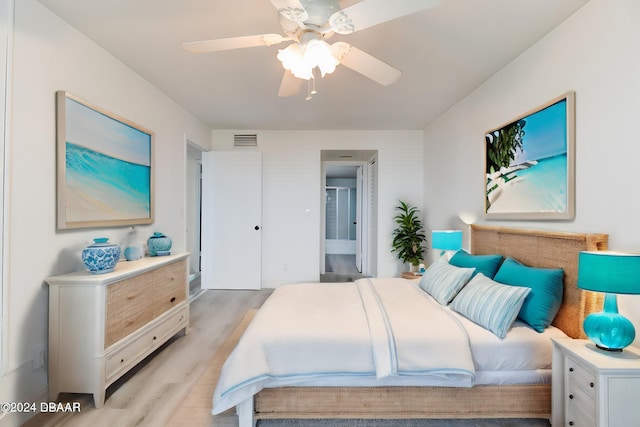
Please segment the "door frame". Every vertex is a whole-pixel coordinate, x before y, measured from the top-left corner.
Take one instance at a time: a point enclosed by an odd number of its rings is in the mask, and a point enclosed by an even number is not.
[[[368,211],[369,201],[369,161],[363,160],[322,160],[322,167],[321,186],[320,193],[321,197],[320,220],[320,270],[319,274],[326,274],[325,252],[326,250],[325,244],[326,234],[326,194],[327,166],[353,166],[362,170],[362,190],[357,188],[357,205],[362,208],[357,212],[356,220],[358,225],[360,241],[355,244],[360,247],[361,269],[361,273],[365,275],[370,275],[371,269],[369,252],[370,248],[369,223],[371,215]]]
[[[202,154],[205,150],[192,141],[185,134],[185,241],[187,246],[187,250],[190,254],[188,269],[188,273],[189,283],[201,276],[202,266],[202,262],[201,258],[202,252],[202,194],[203,190],[202,173]],[[194,291],[193,295],[190,294],[190,300],[197,298],[203,290],[202,288],[198,291]]]

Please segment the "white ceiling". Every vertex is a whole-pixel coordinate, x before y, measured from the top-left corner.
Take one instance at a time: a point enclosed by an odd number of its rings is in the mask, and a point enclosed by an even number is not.
[[[589,0],[444,0],[436,7],[348,35],[335,35],[330,42],[344,40],[403,71],[399,80],[390,86],[382,86],[347,68],[338,66],[335,72],[318,81],[318,94],[310,101],[305,101],[306,90],[291,98],[281,98],[277,95],[283,72],[281,64],[276,58],[277,51],[288,44],[195,55],[184,52],[181,47],[182,42],[268,33],[281,33],[277,12],[269,0],[38,0],[43,4],[153,84],[194,115],[214,129],[262,130],[309,129],[421,129],[507,64],[586,3]],[[358,0],[341,1],[343,8]]]

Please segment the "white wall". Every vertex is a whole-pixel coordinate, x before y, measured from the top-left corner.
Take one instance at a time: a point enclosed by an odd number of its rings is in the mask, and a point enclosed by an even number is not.
[[[42,279],[50,275],[83,269],[79,253],[94,237],[105,236],[116,242],[123,242],[129,231],[127,227],[56,232],[55,91],[65,90],[107,110],[127,118],[155,132],[156,178],[156,220],[154,225],[136,227],[140,239],[145,240],[154,230],[161,230],[173,238],[175,250],[185,250],[184,178],[185,134],[206,148],[210,147],[210,130],[146,81],[57,17],[35,0],[20,0],[15,2],[15,22],[12,94],[9,147],[9,235],[5,236],[9,248],[7,311],[4,326],[6,330],[4,368],[0,382],[0,401],[30,401],[46,397],[47,377],[45,368],[33,369],[31,362],[36,348],[47,348],[48,290]]]
[[[529,228],[606,233],[610,234],[609,247],[616,250],[640,252],[640,200],[638,196],[640,145],[638,138],[638,125],[640,114],[640,31],[640,3],[636,0],[592,0],[570,18],[425,129],[425,197],[426,223],[430,229],[463,226],[457,216],[464,212],[474,213],[481,223],[484,203],[483,158],[485,132],[569,90],[576,92],[576,216],[574,221],[537,222],[491,221],[492,224]],[[640,332],[640,297],[619,297],[622,312],[633,320]]]
[[[324,194],[321,169],[321,150],[378,150],[379,179],[378,184],[378,266],[377,271],[379,276],[398,276],[403,268],[394,255],[390,252],[393,226],[394,209],[400,199],[408,201],[422,209],[423,181],[422,155],[423,151],[423,131],[259,131],[258,139],[263,161],[263,196],[262,229],[263,233],[262,286],[271,288],[287,283],[318,280],[320,265],[321,198]],[[213,131],[213,149],[224,150],[232,149],[233,130]]]

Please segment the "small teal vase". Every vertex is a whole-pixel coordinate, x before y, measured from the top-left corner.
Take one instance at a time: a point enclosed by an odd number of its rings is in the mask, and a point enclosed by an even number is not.
[[[82,261],[89,271],[94,274],[102,274],[114,271],[116,265],[120,258],[120,254],[121,250],[119,245],[113,244],[108,242],[108,238],[95,238],[93,243],[82,250]]]
[[[124,255],[126,260],[129,261],[134,261],[140,259],[144,257],[144,246],[140,244],[138,245],[134,245],[126,247],[124,251]]]
[[[171,249],[172,243],[172,239],[160,232],[155,232],[152,236],[147,239],[147,244],[149,251],[149,256],[156,256],[169,255]]]

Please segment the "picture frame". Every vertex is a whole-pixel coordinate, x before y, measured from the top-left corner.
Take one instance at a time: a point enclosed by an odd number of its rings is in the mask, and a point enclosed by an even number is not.
[[[519,116],[503,125],[485,132],[485,166],[484,170],[485,190],[485,206],[484,210],[486,219],[531,220],[569,220],[575,218],[575,92],[569,91]]]
[[[57,226],[58,230],[96,227],[123,226],[154,223],[154,133],[147,129],[124,118],[104,110],[65,91],[56,91],[57,129],[56,135],[57,169]]]

